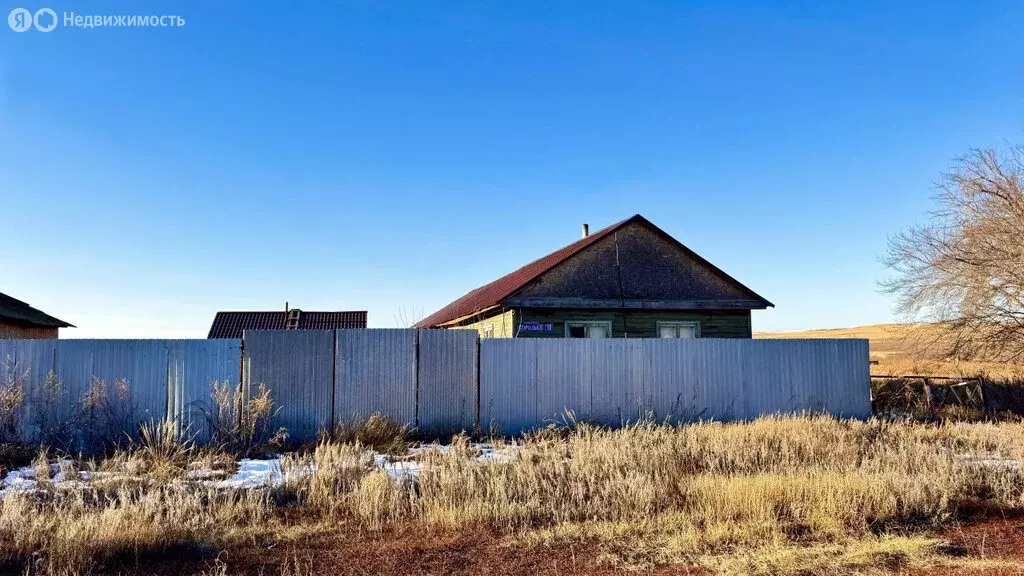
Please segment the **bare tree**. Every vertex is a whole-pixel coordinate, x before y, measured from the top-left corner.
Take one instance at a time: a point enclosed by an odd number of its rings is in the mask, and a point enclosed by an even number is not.
[[[896,274],[882,284],[882,290],[896,297],[898,311],[907,319],[934,322],[944,329],[933,341],[946,355],[962,359],[977,359],[1012,362],[1024,362],[1024,170],[1024,147],[1014,147],[1005,151],[975,150],[959,160],[940,185],[937,199],[939,206],[927,223],[913,227],[890,239],[888,254],[882,261]]]

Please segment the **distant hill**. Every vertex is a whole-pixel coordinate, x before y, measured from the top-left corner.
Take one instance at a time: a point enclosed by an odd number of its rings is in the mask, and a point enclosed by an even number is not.
[[[922,346],[918,343],[920,339],[936,336],[938,328],[928,324],[878,324],[847,328],[821,329],[787,332],[760,332],[754,334],[754,338],[865,338],[869,340],[871,360],[877,362],[871,366],[872,374],[887,375],[975,376],[982,374],[997,378],[1024,379],[1024,367],[997,363],[951,360],[928,355],[922,352]]]
[[[759,332],[754,334],[754,338],[774,339],[783,338],[867,338],[870,342],[871,356],[874,361],[899,355],[911,354],[912,345],[906,342],[910,333],[914,329],[918,330],[927,329],[925,325],[893,324],[876,324],[849,328],[821,329],[787,332]]]

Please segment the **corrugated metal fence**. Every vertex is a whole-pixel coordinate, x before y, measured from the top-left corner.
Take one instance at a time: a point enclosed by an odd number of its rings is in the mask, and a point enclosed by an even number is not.
[[[24,390],[21,420],[24,438],[34,440],[38,438],[44,417],[60,421],[67,421],[85,412],[83,397],[91,390],[105,394],[109,402],[138,424],[167,417],[174,419],[198,438],[205,439],[208,434],[204,415],[209,413],[213,382],[218,381],[238,383],[241,340],[84,340],[0,340],[0,358],[5,372],[18,374]],[[121,379],[127,383],[126,394],[118,393],[117,384]],[[104,383],[102,387],[93,387],[94,382]]]
[[[247,396],[251,397],[260,383],[267,386],[275,403],[274,427],[286,427],[291,438],[302,439],[314,437],[319,429],[329,429],[332,425],[332,407],[334,388],[334,335],[332,331],[255,331],[244,333],[244,361],[243,380],[247,389]]]
[[[276,407],[274,426],[286,427],[292,440],[311,439],[319,430],[360,421],[377,412],[431,435],[475,428],[513,434],[560,420],[571,410],[576,419],[616,425],[642,416],[676,420],[751,418],[766,413],[810,410],[857,418],[871,415],[867,340],[480,339],[470,330],[370,329],[366,330],[246,332],[242,340],[0,340],[0,360],[9,359],[28,374],[22,418],[27,438],[39,434],[32,424],[41,409],[38,400],[51,370],[63,387],[56,413],[69,418],[95,378],[112,385],[122,377],[129,383],[137,420],[169,418],[201,440],[208,438],[207,417],[214,409],[211,400],[214,382],[238,383],[241,377],[243,394],[250,398],[261,382],[269,388]]]
[[[629,339],[491,339],[480,342],[480,426],[510,434],[564,420],[570,410],[575,420],[617,425],[642,417],[680,421],[702,419],[733,420],[777,412],[822,411],[841,416],[863,418],[871,415],[867,340],[751,340],[703,339],[689,340]]]

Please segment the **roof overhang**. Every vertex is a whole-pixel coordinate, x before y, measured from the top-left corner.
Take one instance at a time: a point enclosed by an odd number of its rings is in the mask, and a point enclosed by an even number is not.
[[[718,309],[741,310],[762,310],[773,306],[770,302],[759,300],[650,300],[608,299],[562,298],[545,298],[511,297],[504,302],[507,307],[524,308],[548,308],[585,309],[589,308],[606,309],[647,309],[670,310],[705,310]]]
[[[496,305],[482,309],[471,314],[456,318],[452,320],[438,324],[437,327],[446,327],[455,326],[467,320],[472,319],[478,316],[484,315],[493,310],[494,310],[500,307]],[[418,323],[417,325],[413,327],[419,327]]]

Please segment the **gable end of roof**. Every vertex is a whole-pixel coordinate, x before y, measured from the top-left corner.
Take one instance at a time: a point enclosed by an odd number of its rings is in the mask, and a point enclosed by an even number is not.
[[[434,328],[452,324],[485,312],[500,305],[545,274],[584,250],[628,225],[635,223],[641,224],[667,240],[702,265],[739,290],[749,295],[751,300],[766,307],[775,307],[772,303],[724,272],[640,215],[636,215],[616,223],[564,247],[490,283],[475,289],[415,324],[414,328]]]

